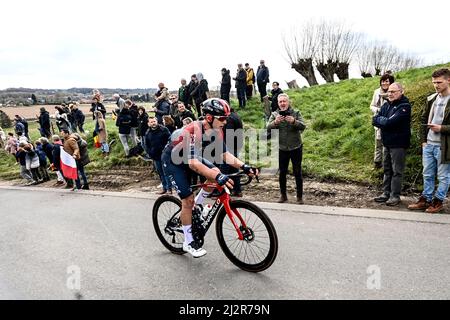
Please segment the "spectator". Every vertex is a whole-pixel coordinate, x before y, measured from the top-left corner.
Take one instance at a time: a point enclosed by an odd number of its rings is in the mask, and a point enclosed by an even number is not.
[[[236,157],[239,158],[239,153],[243,145],[243,126],[242,121],[237,113],[231,107],[231,113],[227,120],[226,124],[223,128],[224,136],[224,142],[226,143],[227,149],[230,152]],[[240,177],[233,177],[232,179],[234,183],[232,195],[236,197],[242,197],[242,190],[240,182]],[[231,174],[239,172],[239,170],[224,163],[220,167],[221,172],[225,174]]]
[[[50,181],[50,177],[47,170],[47,156],[43,148],[43,146],[40,140],[38,140],[34,143],[36,147],[35,150],[39,158],[39,167],[38,169],[40,174],[43,179],[43,183],[44,182]]]
[[[23,148],[26,154],[25,158],[26,164],[26,169],[30,172],[31,172],[33,180],[36,182],[32,184],[38,184],[43,182],[42,177],[40,174],[39,170],[40,164],[39,156],[38,155],[31,144],[26,144]]]
[[[232,79],[235,80],[235,87],[237,91],[237,95],[239,103],[239,107],[241,108],[245,108],[246,102],[245,94],[246,90],[247,73],[246,72],[242,65],[243,64],[238,64],[238,68],[236,76],[236,77]]]
[[[222,68],[221,71],[222,77],[220,91],[220,98],[226,101],[230,104],[230,99],[231,81],[230,70],[225,69],[227,68]]]
[[[142,142],[146,132],[148,128],[148,115],[144,107],[142,106],[141,105],[138,109],[139,116],[138,117],[138,136],[140,141]]]
[[[191,80],[189,84],[188,85],[188,91],[189,95],[187,108],[191,110],[193,110],[192,109],[194,105],[194,98],[192,94],[192,93],[198,85],[198,80],[196,75],[194,74],[192,75],[191,76]],[[198,113],[198,108],[197,111]]]
[[[25,130],[25,128],[22,122],[16,119],[14,119],[15,129],[15,133],[18,134],[19,132],[23,134],[24,134]]]
[[[18,115],[15,115],[15,119],[17,123],[18,122],[22,123],[24,127],[24,131],[22,131],[27,138],[29,140],[30,140],[29,133],[28,123],[26,119],[25,118]]]
[[[432,76],[432,80],[436,93],[428,97],[421,120],[422,126],[420,135],[422,144],[423,182],[423,191],[417,203],[409,205],[407,209],[414,210],[424,210],[428,213],[437,213],[443,211],[443,202],[449,189],[450,157],[450,69],[446,68],[442,68],[433,72]],[[436,175],[438,180],[437,190],[435,192],[435,181]]]
[[[80,135],[76,133],[72,135],[75,137],[80,151],[80,158],[76,161],[78,173],[78,178],[76,181],[76,185],[77,189],[89,190],[89,185],[86,174],[85,173],[85,166],[90,163],[90,160],[88,150],[88,145],[86,141],[82,139]],[[83,180],[83,185],[81,185],[80,178],[79,179],[80,175]]]
[[[27,144],[29,143],[29,141],[26,136],[24,136],[22,132],[18,132],[17,135],[18,141],[20,145],[21,142],[25,142],[23,143]]]
[[[263,96],[264,98],[267,94],[266,88],[268,83],[269,83],[269,69],[265,66],[265,62],[264,60],[260,60],[260,64],[258,67],[256,76],[257,80],[257,82],[258,90],[260,94],[261,102],[263,102]]]
[[[405,166],[406,156],[406,152],[410,145],[411,128],[410,124],[411,118],[411,106],[408,99],[404,94],[403,87],[398,83],[395,82],[389,86],[388,92],[388,101],[383,104],[378,114],[373,117],[373,125],[381,129],[381,134],[383,145],[383,168],[384,172],[383,185],[383,194],[373,200],[381,203],[385,202],[389,206],[396,206],[401,202],[400,195],[402,187],[402,179]]]
[[[74,120],[73,129],[76,133],[77,129],[78,129],[80,133],[85,133],[83,126],[84,126],[85,120],[85,116],[81,110],[79,109],[79,105],[77,104],[73,104],[72,109],[72,116]]]
[[[15,157],[19,143],[18,141],[12,132],[10,132],[9,131],[8,136],[5,149],[8,153],[14,155]]]
[[[117,108],[116,113],[121,112],[122,110],[125,106],[125,101],[118,93],[114,93],[116,94],[113,94],[113,98],[116,102]]]
[[[129,152],[130,148],[128,144],[128,140],[132,138],[130,134],[131,130],[132,117],[127,105],[124,105],[123,109],[118,113],[118,116],[116,121],[116,125],[119,129],[119,138],[123,146],[126,157],[129,157]]]
[[[176,130],[171,134],[170,141],[174,141],[176,139],[180,136],[182,132],[184,127],[185,127],[189,124],[193,122],[193,119],[189,117],[188,117],[182,120],[182,126]]]
[[[162,98],[155,103],[155,105],[151,111],[155,112],[155,116],[159,124],[163,125],[163,116],[165,115],[169,115],[170,111],[170,104],[168,100],[168,97],[167,88],[163,87],[165,88],[160,89],[159,97],[163,96],[167,98]],[[164,84],[160,83],[159,86],[164,86]],[[157,94],[155,96],[159,94],[157,92]]]
[[[370,109],[375,117],[380,111],[382,105],[387,101],[387,92],[391,84],[395,82],[395,78],[389,74],[384,74],[380,79],[380,87],[375,90],[373,96]],[[383,154],[383,146],[381,136],[381,129],[377,127],[374,127],[375,131],[375,140],[374,163],[375,169],[382,168]]]
[[[282,89],[280,88],[279,87],[279,83],[277,82],[273,82],[272,85],[271,95],[269,98],[269,99],[271,102],[271,111],[273,112],[277,110],[278,108],[278,100],[277,98],[279,94],[283,93]]]
[[[161,155],[164,148],[170,138],[170,133],[168,129],[158,123],[155,117],[149,117],[148,124],[149,128],[146,133],[143,146],[147,154],[154,162],[155,168],[159,175],[161,182],[163,186],[163,190],[159,194],[164,194],[168,193],[171,194],[172,190],[170,182],[168,178],[164,173],[162,164],[161,159]]]
[[[205,80],[202,73],[196,73],[196,78],[198,82],[198,84],[191,93],[192,96],[194,100],[197,111],[197,115],[200,116],[201,114],[201,103],[207,99],[208,99],[209,93],[208,83],[206,79]]]
[[[69,121],[66,113],[64,109],[60,106],[55,106],[56,111],[55,112],[56,125],[57,125],[59,131],[65,130],[69,130],[70,133],[71,129]]]
[[[245,70],[247,74],[246,83],[246,99],[248,100],[252,97],[254,85],[255,83],[255,74],[253,68],[250,67],[248,62],[245,65]]]
[[[189,87],[188,87],[186,79],[182,78],[184,79],[181,79],[181,86],[178,91],[178,101],[183,102],[187,107],[189,103]]]
[[[272,113],[269,119],[268,130],[279,129],[279,180],[281,196],[278,202],[283,203],[288,200],[287,195],[286,179],[288,171],[289,162],[292,161],[293,172],[296,180],[297,203],[303,204],[303,193],[302,162],[302,152],[303,147],[301,134],[306,127],[300,112],[293,109],[290,104],[288,95],[283,93],[278,95],[278,109]]]
[[[174,120],[170,115],[165,115],[167,116],[163,116],[163,124],[169,131],[171,135],[176,129],[175,121]]]
[[[179,102],[178,105],[178,110],[176,118],[174,118],[177,129],[178,128],[182,127],[184,125],[182,123],[184,119],[189,117],[190,118],[193,120],[196,120],[196,118],[194,114],[191,111],[187,110],[184,104],[185,103]]]
[[[66,183],[61,169],[60,158],[60,149],[63,145],[62,141],[58,135],[53,135],[52,138],[53,144],[53,148],[52,155],[53,161],[51,167],[56,171],[57,177],[57,181],[55,184],[55,186],[61,185],[65,183]],[[69,181],[66,185],[70,185]]]
[[[100,94],[98,93],[99,94],[94,94],[92,102],[90,111],[91,111],[93,116],[93,120],[97,119],[96,118],[95,112],[98,111],[102,112],[103,117],[105,120],[106,116],[106,109],[102,102],[102,100]]]
[[[173,94],[171,96],[170,94],[169,101],[170,105],[169,110],[169,115],[173,118],[175,118],[177,116],[178,110],[178,105],[179,101],[178,100],[178,96]]]
[[[40,114],[38,115],[37,116],[40,127],[39,130],[42,138],[43,137],[49,138],[51,135],[51,129],[50,131],[51,126],[51,122],[49,112],[44,108],[46,107],[41,107],[40,110]]]
[[[102,156],[105,157],[109,156],[110,150],[108,142],[108,135],[107,131],[106,122],[101,111],[96,111],[96,123],[97,133],[99,138],[99,142],[101,143]]]
[[[2,128],[0,126],[0,148],[5,148],[7,139],[6,136],[6,135]]]
[[[61,137],[64,139],[63,146],[64,151],[71,155],[75,160],[76,161],[80,160],[80,149],[77,142],[75,135],[70,134],[70,133],[67,129],[63,129],[60,133],[61,133]],[[67,182],[66,188],[71,188],[73,192],[74,191],[78,189],[76,184],[76,180],[71,179],[67,179],[66,178]],[[64,176],[64,171],[63,174]]]
[[[44,137],[39,138],[39,140],[42,147],[42,150],[45,154],[50,164],[54,163],[53,154],[54,145],[51,143],[50,143],[48,139]],[[36,144],[37,146],[37,143]]]
[[[131,100],[127,99],[125,103],[127,106],[130,112],[132,121],[131,122],[131,126],[130,133],[131,139],[134,143],[136,146],[139,142],[137,136],[138,122],[138,118],[139,114],[137,105],[133,102]]]
[[[165,87],[164,83],[159,83],[158,86],[159,90],[155,93],[154,97],[156,101],[154,107],[157,108],[159,107],[157,106],[163,102],[167,102],[168,104],[169,92],[168,88]]]
[[[27,158],[27,153],[24,148],[24,147],[28,145],[27,143],[21,142],[20,142],[18,146],[18,149],[15,155],[16,159],[20,166],[20,174],[23,179],[27,181],[26,185],[34,185],[38,183],[37,181],[33,179],[31,172],[27,169],[27,163],[26,156]]]

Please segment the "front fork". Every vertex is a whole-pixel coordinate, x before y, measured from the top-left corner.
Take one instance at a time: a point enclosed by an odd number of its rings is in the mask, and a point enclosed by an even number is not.
[[[240,240],[244,240],[244,236],[241,230],[247,230],[247,227],[245,222],[238,210],[234,209],[231,208],[230,203],[231,199],[229,194],[225,192],[225,194],[221,196],[221,200],[224,205],[225,209],[227,215],[231,221],[238,235],[238,239]],[[236,222],[235,216],[236,217],[237,217],[241,225],[241,227],[240,228]]]

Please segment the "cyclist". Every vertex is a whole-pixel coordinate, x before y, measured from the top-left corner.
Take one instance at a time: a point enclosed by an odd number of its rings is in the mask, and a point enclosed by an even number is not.
[[[246,164],[227,151],[223,138],[223,129],[230,114],[230,107],[226,101],[218,98],[210,98],[201,103],[201,107],[204,119],[193,122],[183,129],[183,133],[174,140],[168,143],[163,152],[162,159],[165,174],[167,175],[182,201],[181,220],[184,235],[183,250],[196,258],[206,255],[206,251],[192,236],[192,211],[197,209],[197,205],[201,205],[206,197],[214,190],[210,188],[200,190],[195,199],[190,184],[190,179],[192,171],[204,177],[210,182],[214,182],[221,186],[225,186],[232,190],[233,182],[230,177],[220,172],[214,163],[224,162],[233,167],[240,169],[249,176],[258,175],[258,170]]]

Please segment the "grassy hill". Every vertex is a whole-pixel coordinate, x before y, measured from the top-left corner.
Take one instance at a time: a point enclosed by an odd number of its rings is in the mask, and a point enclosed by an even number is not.
[[[332,84],[327,84],[314,87],[288,91],[293,107],[301,111],[307,125],[303,135],[304,146],[303,155],[303,166],[305,175],[321,180],[344,181],[372,184],[377,184],[381,182],[382,174],[381,170],[373,171],[374,130],[371,124],[372,113],[369,108],[373,92],[379,85],[379,77],[364,79],[354,79]],[[422,183],[420,147],[418,141],[418,119],[427,96],[435,91],[431,83],[431,75],[434,70],[440,67],[450,67],[450,63],[448,64],[416,69],[396,74],[396,80],[402,83],[405,87],[405,94],[410,100],[413,106],[412,145],[407,158],[407,166],[405,174],[405,181],[407,186],[416,186]],[[92,172],[98,169],[107,169],[119,166],[148,166],[149,164],[139,159],[125,159],[122,147],[118,139],[117,128],[111,118],[107,120],[108,130],[110,139],[115,138],[119,142],[113,147],[111,155],[108,159],[102,159],[100,151],[91,149],[90,156],[93,161],[88,166],[88,171]],[[246,127],[264,128],[264,119],[263,108],[258,95],[249,101],[245,110],[239,110],[236,101],[232,101],[232,105],[237,109]],[[8,156],[4,152],[0,152],[0,179],[10,179],[18,176],[18,169],[13,158]],[[31,124],[31,139],[38,139],[37,124]],[[86,129],[93,132],[93,122],[87,119]],[[92,137],[89,133],[86,137],[92,149]]]

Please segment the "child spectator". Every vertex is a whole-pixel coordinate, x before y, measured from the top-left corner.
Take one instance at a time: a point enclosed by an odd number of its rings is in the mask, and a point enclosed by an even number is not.
[[[42,177],[44,182],[50,181],[50,178],[47,169],[47,158],[46,154],[43,149],[43,146],[40,140],[37,140],[35,143],[36,147],[35,150],[39,158],[39,162],[40,164],[39,168],[39,172]]]

